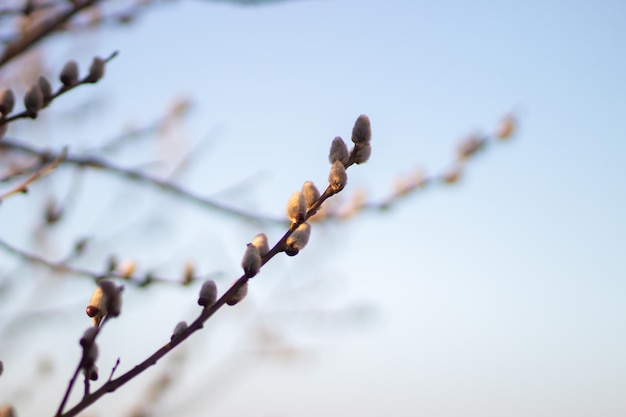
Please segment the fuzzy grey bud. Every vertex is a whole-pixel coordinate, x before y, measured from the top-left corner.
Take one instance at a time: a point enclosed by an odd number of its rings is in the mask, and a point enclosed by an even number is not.
[[[90,380],[93,381],[97,381],[99,377],[98,370],[99,372],[97,365],[93,364],[90,369],[86,371]]]
[[[217,288],[216,283],[212,280],[208,280],[203,283],[199,293],[198,303],[199,305],[207,308],[214,304],[217,298]]]
[[[121,301],[122,303],[121,292],[124,287],[119,287],[115,285],[112,281],[108,280],[101,280],[98,284],[102,289],[104,293],[106,304],[106,311],[108,315],[112,317],[116,317],[120,315],[121,311]]]
[[[41,90],[43,98],[44,104],[46,104],[50,102],[52,98],[53,94],[52,92],[52,88],[47,78],[43,76],[40,76],[38,80],[38,85]]]
[[[92,367],[95,363],[97,359],[99,354],[99,350],[98,346],[95,342],[90,345],[84,348],[85,349],[84,356],[83,368],[87,369]]]
[[[366,143],[362,144],[356,145],[355,146],[352,151],[354,154],[354,160],[356,164],[360,164],[364,163],[368,161],[371,154],[372,149],[370,143]]]
[[[88,76],[86,77],[85,81],[90,83],[94,83],[101,79],[104,74],[105,64],[105,60],[99,57],[95,57],[93,60],[89,70]]]
[[[294,192],[288,201],[286,213],[288,218],[291,222],[296,223],[304,220],[306,213],[306,203],[304,197],[301,192]]]
[[[26,93],[24,97],[24,102],[26,109],[31,116],[36,115],[42,108],[44,103],[43,94],[40,88],[37,84],[33,84],[35,85],[30,86]]]
[[[0,94],[0,112],[5,116],[12,112],[15,104],[15,95],[11,89],[4,89]]]
[[[177,323],[174,329],[170,340],[172,341],[177,338],[181,336],[182,334],[188,327],[187,323],[184,321],[179,321],[181,322]]]
[[[478,136],[474,135],[467,138],[460,142],[458,146],[457,153],[459,160],[466,160],[472,156],[481,149],[484,144],[484,140]]]
[[[89,327],[83,334],[79,342],[82,347],[85,348],[87,347],[94,342],[97,332],[97,327]]]
[[[248,284],[246,281],[243,285],[238,288],[226,302],[229,306],[233,306],[240,302],[247,295],[248,289]]]
[[[336,161],[332,166],[330,171],[329,178],[329,183],[331,187],[335,192],[339,192],[344,188],[347,183],[347,174],[344,166],[342,162]]]
[[[355,144],[368,143],[371,139],[371,127],[369,118],[365,115],[360,115],[355,122],[352,133],[352,140]]]
[[[251,243],[252,245],[256,247],[261,257],[265,256],[269,251],[269,245],[267,237],[264,233],[260,233],[254,237]]]
[[[306,181],[303,185],[302,190],[302,194],[304,198],[307,209],[311,208],[320,197],[320,193],[314,183],[310,181]]]
[[[78,81],[78,64],[73,60],[67,62],[63,68],[60,74],[60,80],[65,87],[71,87],[75,85]]]
[[[303,224],[299,225],[297,229],[287,238],[286,243],[287,248],[291,250],[299,251],[303,249],[309,241],[311,231],[311,227],[308,222]]]
[[[252,244],[248,244],[241,263],[244,273],[247,278],[251,278],[255,276],[259,271],[261,266],[262,260],[259,251],[256,246]]]
[[[329,162],[332,164],[337,161],[341,161],[344,165],[348,162],[349,156],[347,146],[341,137],[337,136],[332,141],[330,150],[329,155]]]

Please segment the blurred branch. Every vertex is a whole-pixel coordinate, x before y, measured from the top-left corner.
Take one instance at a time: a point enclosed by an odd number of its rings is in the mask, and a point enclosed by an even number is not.
[[[252,213],[236,208],[227,206],[208,198],[197,195],[169,181],[152,176],[139,170],[121,167],[114,164],[101,157],[95,156],[84,156],[69,154],[62,161],[63,164],[67,164],[84,167],[98,169],[118,175],[137,182],[153,185],[160,189],[176,196],[213,210],[246,220],[255,222],[281,224],[285,224],[286,222],[277,218],[264,216]],[[19,141],[5,138],[0,141],[0,149],[6,149],[20,152],[42,158],[42,160],[49,160],[57,158],[59,155],[52,151],[43,150]]]
[[[50,164],[44,167],[37,171],[23,182],[11,190],[0,195],[0,203],[5,199],[10,196],[19,193],[27,193],[29,184],[30,185],[39,179],[47,175],[56,169],[59,165],[65,158],[67,155],[67,146]]]
[[[0,57],[0,67],[27,50],[34,45],[52,33],[60,28],[75,15],[87,8],[96,4],[99,0],[78,0],[70,2],[65,2],[69,7],[69,9],[61,11],[47,18],[24,33],[19,38],[14,40],[6,45]]]
[[[83,268],[73,266],[64,261],[52,261],[44,258],[39,255],[31,253],[16,247],[1,239],[0,240],[0,248],[13,255],[33,264],[39,265],[57,274],[68,274],[93,278],[95,281],[104,277],[116,278],[140,287],[149,285],[153,283],[165,283],[182,285],[188,285],[195,281],[207,279],[215,275],[215,273],[202,277],[198,277],[190,276],[183,279],[175,280],[157,276],[151,273],[141,276],[112,271],[105,271],[99,272]]]

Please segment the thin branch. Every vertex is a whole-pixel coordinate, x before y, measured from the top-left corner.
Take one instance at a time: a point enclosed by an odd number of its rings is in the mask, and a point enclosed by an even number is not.
[[[0,17],[4,17],[16,15],[28,15],[35,11],[37,11],[58,6],[64,3],[63,1],[55,0],[50,0],[46,2],[42,2],[33,4],[33,1],[29,1],[31,0],[25,2],[24,6],[20,7],[7,7],[0,9]]]
[[[33,264],[39,265],[55,273],[62,273],[93,278],[95,281],[103,277],[116,278],[140,287],[155,283],[185,284],[189,284],[194,281],[205,280],[215,275],[215,273],[207,275],[203,277],[192,277],[186,281],[182,280],[174,280],[154,275],[149,273],[144,276],[136,275],[127,275],[112,271],[105,271],[99,272],[70,265],[62,261],[58,262],[51,261],[40,256],[18,248],[1,239],[0,240],[0,248],[9,253]]]
[[[61,86],[49,99],[45,104],[44,108],[48,106],[50,103],[63,94],[81,85],[90,84],[95,83],[91,79],[90,74],[86,74],[83,78],[79,80],[74,84],[70,86]],[[0,126],[7,124],[21,118],[37,118],[38,112],[33,113],[33,112],[26,110],[8,117],[4,118],[4,117],[0,119]],[[115,51],[106,58],[104,60],[105,63],[108,63],[118,55],[119,51]]]
[[[103,158],[96,156],[85,156],[68,154],[62,163],[83,167],[95,168],[121,176],[134,181],[151,185],[171,194],[195,203],[207,208],[242,219],[258,223],[263,223],[286,224],[286,221],[275,218],[251,213],[237,208],[227,206],[223,204],[205,197],[200,196],[177,185],[169,181],[161,179],[143,172],[141,170],[121,167]],[[52,151],[42,150],[28,144],[7,138],[0,140],[0,149],[4,149],[13,150],[32,155],[48,160],[56,158],[58,155]]]
[[[0,202],[1,202],[8,197],[20,193],[27,193],[29,186],[36,181],[41,178],[49,174],[56,169],[59,165],[66,157],[68,152],[66,147],[50,164],[37,171],[23,182],[11,190],[0,195]]]
[[[42,22],[24,34],[19,38],[6,45],[0,58],[0,67],[27,50],[46,37],[61,27],[75,15],[87,8],[96,4],[99,0],[81,0],[66,3],[72,7],[64,11],[62,11]]]

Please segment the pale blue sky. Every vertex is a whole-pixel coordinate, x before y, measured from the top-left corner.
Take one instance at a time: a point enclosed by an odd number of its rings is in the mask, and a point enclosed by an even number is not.
[[[296,258],[277,259],[252,283],[250,306],[216,317],[215,326],[189,342],[191,384],[165,400],[155,415],[333,416],[350,414],[364,416],[623,416],[626,412],[626,275],[624,265],[626,147],[624,143],[626,55],[624,51],[626,4],[618,1],[586,2],[526,2],[294,1],[263,7],[237,7],[209,2],[193,1],[155,7],[131,28],[108,30],[54,45],[47,57],[53,70],[72,57],[87,63],[92,55],[120,51],[101,84],[77,93],[74,104],[94,93],[109,101],[103,112],[74,121],[71,129],[48,134],[44,142],[59,147],[67,143],[77,148],[111,136],[128,120],[151,121],[175,95],[186,94],[196,102],[184,139],[195,143],[210,131],[215,137],[208,151],[183,180],[186,187],[207,195],[260,172],[261,180],[232,204],[257,208],[264,214],[280,216],[288,196],[307,179],[323,184],[327,176],[326,150],[335,134],[348,139],[353,122],[360,113],[369,114],[374,134],[372,161],[349,170],[349,187],[365,186],[373,198],[386,196],[397,176],[419,166],[438,171],[451,160],[457,141],[473,131],[490,132],[503,114],[513,111],[520,119],[520,131],[512,142],[492,147],[470,164],[467,175],[457,187],[433,189],[409,199],[388,214],[368,214],[347,223],[314,228],[311,245]],[[204,270],[225,270],[234,280],[245,240],[261,231],[150,192],[148,200],[127,190],[128,199],[114,204],[181,210],[166,235],[149,235],[153,244],[144,246],[146,228],[134,228],[142,214],[108,220],[102,190],[115,189],[120,182],[98,177],[101,187],[85,190],[83,218],[75,221],[76,232],[59,237],[70,243],[79,233],[96,233],[104,222],[129,228],[128,241],[114,243],[147,263],[192,256]],[[191,291],[153,289],[151,298],[130,288],[127,297],[129,316],[108,329],[102,367],[122,354],[125,370],[158,347],[177,320],[194,318],[195,309],[180,304],[193,299]],[[237,370],[238,380],[213,394],[198,389],[209,382],[235,342],[246,344],[246,328],[238,334],[231,329],[262,315],[311,356],[292,364],[261,362]],[[371,325],[356,329],[288,320],[269,309],[288,310],[301,304],[310,309],[369,304],[378,310]],[[94,407],[98,412],[126,410],[142,392],[138,381]],[[61,381],[74,365],[66,337],[52,336],[68,366],[57,369]],[[317,279],[325,283],[307,296],[280,296],[282,286],[305,287]],[[135,332],[138,325],[146,330],[133,349],[115,337],[116,332]],[[202,393],[207,402],[180,407],[190,393]],[[54,405],[58,387],[44,394]],[[17,211],[23,203],[12,202],[2,209]],[[89,323],[76,320],[76,336]],[[271,240],[277,240],[280,230],[268,229]],[[210,347],[208,364],[201,350]],[[138,160],[130,152],[123,161]]]

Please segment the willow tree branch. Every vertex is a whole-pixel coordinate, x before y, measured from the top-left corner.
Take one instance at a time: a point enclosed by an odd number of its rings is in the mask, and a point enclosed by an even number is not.
[[[99,156],[83,156],[69,153],[61,162],[65,164],[102,170],[102,171],[118,175],[137,182],[151,185],[166,192],[209,209],[241,219],[258,223],[287,224],[284,220],[252,213],[220,203],[209,198],[203,197],[167,180],[162,179],[137,169],[121,167]],[[59,156],[53,151],[41,149],[13,139],[5,138],[0,141],[0,149],[7,149],[38,157],[44,160],[53,160]]]
[[[0,57],[0,67],[27,50],[52,33],[60,28],[74,16],[85,9],[94,5],[101,0],[77,0],[79,1],[65,2],[70,6],[67,10],[61,11],[43,21],[15,40],[6,45]]]
[[[0,202],[1,202],[8,197],[20,193],[27,193],[29,186],[36,181],[41,178],[49,174],[57,168],[67,155],[67,146],[51,163],[38,170],[23,182],[9,191],[6,192],[0,195]]]

